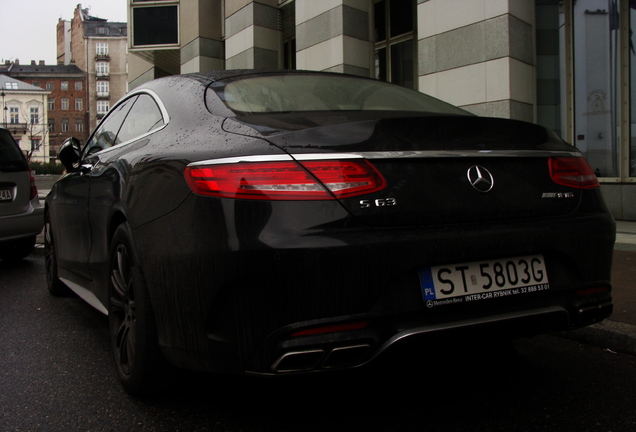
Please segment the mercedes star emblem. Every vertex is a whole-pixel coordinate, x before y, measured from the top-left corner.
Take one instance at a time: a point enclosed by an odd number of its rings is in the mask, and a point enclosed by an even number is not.
[[[481,166],[475,165],[468,169],[467,173],[467,177],[472,187],[476,190],[483,193],[489,192],[493,188],[494,184],[494,179],[491,173],[485,168]]]

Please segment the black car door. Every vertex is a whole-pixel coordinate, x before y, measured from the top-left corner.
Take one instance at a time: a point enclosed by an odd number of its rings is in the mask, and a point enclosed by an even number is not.
[[[88,280],[92,279],[88,268],[88,264],[92,241],[91,232],[91,223],[89,215],[89,203],[91,191],[91,172],[100,159],[99,152],[105,149],[117,144],[116,137],[123,121],[133,101],[129,99],[112,110],[100,124],[87,143],[82,152],[78,170],[65,176],[56,183],[54,219],[58,230],[58,239],[57,250],[59,266]]]

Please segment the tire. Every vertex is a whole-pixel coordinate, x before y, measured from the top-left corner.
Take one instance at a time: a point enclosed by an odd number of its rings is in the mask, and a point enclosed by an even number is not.
[[[7,261],[18,261],[23,259],[30,255],[33,251],[35,245],[36,237],[37,236],[29,237],[17,240],[10,241],[2,245],[2,253],[0,253],[0,259]]]
[[[58,277],[58,269],[57,258],[55,248],[55,244],[52,229],[50,215],[47,211],[45,215],[44,234],[44,255],[47,286],[49,293],[54,296],[62,296],[67,295],[71,292],[62,281]]]
[[[146,394],[155,390],[160,382],[165,362],[159,349],[156,325],[147,289],[135,259],[130,232],[125,222],[117,228],[112,238],[110,251],[109,325],[111,337],[111,343],[119,377],[124,388],[131,394]]]

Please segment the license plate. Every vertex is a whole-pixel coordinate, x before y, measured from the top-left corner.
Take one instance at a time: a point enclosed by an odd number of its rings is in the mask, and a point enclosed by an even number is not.
[[[12,199],[12,194],[10,189],[0,189],[0,202],[5,201],[11,201]]]
[[[469,301],[482,300],[541,291],[549,289],[549,283],[543,255],[531,255],[520,257],[477,262],[473,262],[426,268],[420,269],[420,280],[423,296],[429,307],[439,304],[457,303]]]

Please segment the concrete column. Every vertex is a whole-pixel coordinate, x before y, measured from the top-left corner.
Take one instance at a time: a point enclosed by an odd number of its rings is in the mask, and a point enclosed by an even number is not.
[[[227,69],[248,69],[257,68],[274,69],[278,68],[282,60],[281,50],[282,38],[278,20],[278,0],[262,0],[256,1],[234,0],[230,2],[226,1],[225,20],[225,56]]]
[[[418,0],[418,48],[419,90],[480,115],[511,118],[534,121],[535,85],[535,76],[533,42],[534,0]]]
[[[296,29],[297,69],[330,71],[371,77],[373,57],[373,45],[370,32],[373,0],[296,0]]]
[[[200,72],[208,70],[217,70],[226,68],[223,56],[222,32],[223,28],[222,0],[189,0],[180,2],[180,36],[181,40],[180,57],[180,73]]]

